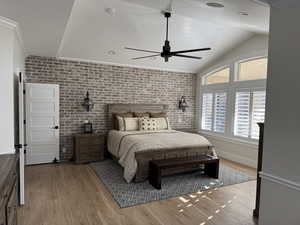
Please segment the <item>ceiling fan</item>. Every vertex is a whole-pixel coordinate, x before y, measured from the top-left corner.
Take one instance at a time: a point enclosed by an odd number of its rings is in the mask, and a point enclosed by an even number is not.
[[[163,58],[164,58],[165,62],[168,62],[170,58],[174,56],[177,57],[189,58],[194,59],[202,59],[202,57],[191,56],[189,55],[184,55],[183,53],[197,52],[202,51],[207,51],[212,49],[210,48],[190,49],[191,50],[173,51],[172,53],[170,43],[168,38],[169,34],[169,19],[171,16],[171,12],[167,11],[166,11],[162,13],[164,14],[164,16],[167,20],[166,39],[163,47],[163,51],[162,52],[152,51],[140,49],[125,47],[125,49],[130,50],[142,52],[152,53],[156,53],[154,55],[144,56],[142,57],[132,58],[133,60],[149,58],[153,57],[160,56]]]

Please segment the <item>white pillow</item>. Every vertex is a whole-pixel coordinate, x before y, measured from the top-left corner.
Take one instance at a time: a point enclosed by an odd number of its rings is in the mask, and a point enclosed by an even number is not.
[[[124,120],[124,130],[127,131],[138,131],[139,129],[139,118],[132,118],[127,117],[123,118]]]
[[[139,121],[139,130],[144,131],[153,131],[157,130],[157,122],[156,118],[140,118]]]
[[[168,117],[163,117],[161,118],[153,118],[156,120],[157,126],[157,130],[170,130],[171,128],[170,126]]]
[[[139,118],[122,117],[117,116],[118,124],[120,132],[121,131],[135,131],[139,130]]]

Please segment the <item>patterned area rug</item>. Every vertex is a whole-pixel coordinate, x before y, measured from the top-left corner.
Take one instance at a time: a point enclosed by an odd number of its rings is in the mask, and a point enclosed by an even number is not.
[[[150,185],[148,181],[141,183],[126,183],[123,177],[123,170],[117,163],[112,160],[107,160],[102,162],[92,163],[89,165],[93,168],[100,179],[111,193],[113,197],[120,207],[121,208],[129,207],[169,198],[211,189],[228,185],[236,184],[254,180],[256,179],[242,172],[225,166],[220,163],[220,172],[218,181],[205,175],[200,171],[164,177],[162,179],[162,189],[157,191],[154,187]]]

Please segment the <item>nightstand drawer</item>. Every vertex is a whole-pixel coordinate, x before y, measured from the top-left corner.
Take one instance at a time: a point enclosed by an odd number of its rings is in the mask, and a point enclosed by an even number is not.
[[[99,161],[104,159],[104,154],[103,154],[100,152],[84,152],[86,153],[81,153],[80,157],[80,161],[82,162],[86,162]]]
[[[93,152],[102,152],[104,147],[105,146],[101,144],[99,145],[92,145],[78,146],[79,150],[79,151],[88,153]]]
[[[77,141],[79,146],[97,145],[104,145],[105,141],[104,138],[99,137],[95,137],[93,138],[78,138]]]

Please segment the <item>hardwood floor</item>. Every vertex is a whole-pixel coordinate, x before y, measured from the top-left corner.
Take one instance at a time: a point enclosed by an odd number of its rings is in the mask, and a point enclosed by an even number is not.
[[[25,171],[26,175],[26,205],[18,209],[18,217],[19,225],[132,225],[254,225],[252,214],[254,208],[255,194],[255,181],[234,185],[224,187],[199,193],[191,194],[128,208],[120,209],[109,193],[93,171],[88,165],[60,164],[42,165],[27,167]],[[220,162],[255,176],[255,170],[224,160]]]

